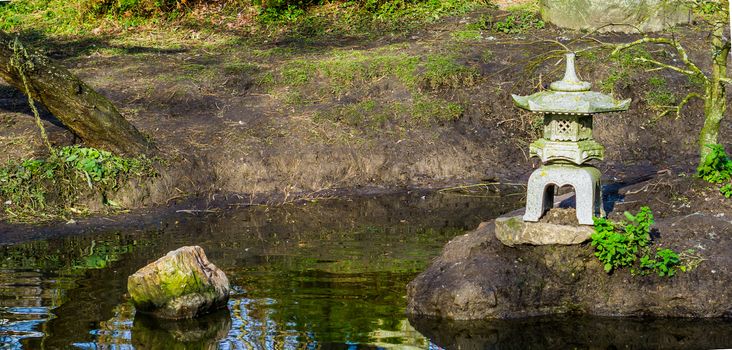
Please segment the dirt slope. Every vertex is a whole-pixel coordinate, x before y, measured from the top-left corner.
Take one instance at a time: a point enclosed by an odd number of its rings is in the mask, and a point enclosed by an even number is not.
[[[320,42],[289,37],[273,42],[229,39],[209,42],[203,37],[195,45],[170,48],[140,46],[120,48],[107,46],[82,57],[70,52],[55,52],[62,62],[93,87],[109,97],[138,128],[152,138],[171,161],[162,178],[139,188],[135,185],[118,196],[127,207],[166,203],[186,197],[237,194],[243,203],[257,196],[286,198],[331,189],[434,187],[487,180],[523,181],[538,163],[528,158],[528,144],[538,133],[537,118],[514,107],[510,100],[510,93],[529,94],[559,78],[562,66],[556,56],[542,62],[539,58],[560,48],[549,40],[567,41],[583,34],[550,27],[514,34],[470,30],[471,23],[506,15],[500,10],[482,10],[468,15],[446,19],[413,33],[358,42],[350,40]],[[687,79],[669,72],[636,70],[613,84],[617,96],[634,99],[630,112],[597,117],[594,136],[607,147],[606,160],[598,164],[609,181],[670,168],[679,171],[692,171],[697,159],[695,139],[702,122],[702,105],[698,100],[687,105],[681,118],[668,117],[652,122],[658,111],[648,106],[648,95],[659,88],[649,84],[649,77],[660,76],[666,81],[664,89],[681,98],[694,87]],[[1,161],[41,154],[42,148],[21,94],[4,85],[0,86],[0,137]],[[618,66],[599,55],[580,55],[577,66],[583,79],[593,82],[597,90]],[[688,27],[678,33],[693,57],[707,70],[705,34]],[[47,116],[52,141],[60,145],[76,142],[73,136]],[[415,62],[414,71],[405,75],[388,65]],[[611,42],[629,41],[632,37],[608,34],[599,39]],[[723,123],[722,138],[729,133],[729,122]],[[392,60],[379,67],[372,59]],[[429,76],[433,69],[443,75]]]

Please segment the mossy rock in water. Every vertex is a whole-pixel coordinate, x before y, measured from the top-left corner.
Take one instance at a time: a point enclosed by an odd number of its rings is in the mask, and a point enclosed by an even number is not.
[[[154,262],[147,265],[128,277],[128,291],[137,310],[144,313],[148,313],[160,318],[175,319],[192,318],[226,306],[229,296],[230,288],[228,279],[224,273],[208,260],[202,248],[197,246],[186,246],[171,252]]]

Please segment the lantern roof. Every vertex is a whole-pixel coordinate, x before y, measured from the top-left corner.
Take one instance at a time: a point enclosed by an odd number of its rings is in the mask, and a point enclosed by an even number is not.
[[[582,81],[577,77],[574,63],[575,53],[566,53],[566,68],[564,77],[561,81],[557,81],[550,84],[550,89],[527,96],[512,95],[514,102],[518,107],[535,112],[545,113],[574,114],[586,115],[590,114],[623,111],[629,108],[631,99],[617,100],[610,96],[599,92],[591,91],[591,83]]]

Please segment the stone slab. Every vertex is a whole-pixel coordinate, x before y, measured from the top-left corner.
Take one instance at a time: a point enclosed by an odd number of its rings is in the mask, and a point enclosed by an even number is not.
[[[691,17],[689,9],[674,2],[663,0],[540,0],[540,9],[543,19],[560,27],[578,30],[590,30],[611,31],[631,33],[659,31],[667,29],[677,24],[690,23]]]
[[[495,235],[503,244],[512,247],[519,244],[542,245],[548,245],[552,244],[567,245],[579,244],[589,240],[594,230],[591,226],[577,226],[565,225],[537,222],[524,222],[521,216],[512,216],[508,217],[500,217],[495,220]]]

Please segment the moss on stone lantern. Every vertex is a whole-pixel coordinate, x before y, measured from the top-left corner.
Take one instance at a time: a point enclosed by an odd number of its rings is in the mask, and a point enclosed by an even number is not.
[[[593,159],[600,160],[604,159],[604,147],[592,138],[593,114],[628,110],[631,99],[620,101],[602,93],[591,91],[591,84],[577,79],[574,62],[575,54],[569,52],[566,56],[566,70],[563,80],[550,84],[550,89],[527,96],[512,95],[514,101],[517,106],[530,111],[544,114],[544,125],[543,138],[530,143],[530,154],[541,159],[544,166],[534,172],[530,178],[527,199],[527,210],[524,221],[538,221],[545,211],[553,205],[554,185],[560,186],[569,185],[574,187],[577,198],[577,216],[580,224],[592,225],[593,214],[599,215],[601,208],[599,181],[600,171],[584,163]],[[580,191],[591,191],[590,196]],[[580,198],[588,198],[580,202]]]

